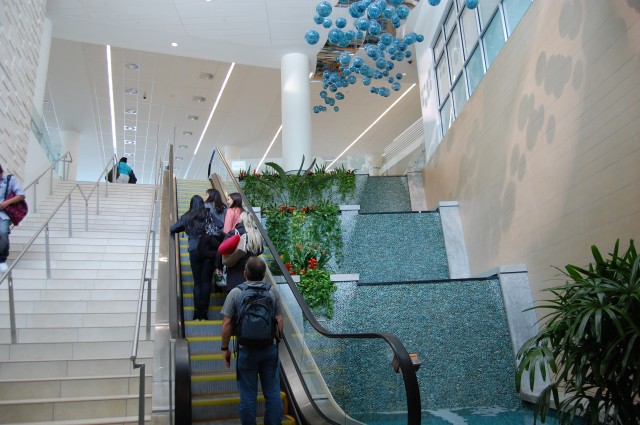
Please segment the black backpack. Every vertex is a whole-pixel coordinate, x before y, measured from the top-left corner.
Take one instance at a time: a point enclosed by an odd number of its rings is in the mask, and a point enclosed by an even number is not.
[[[277,323],[275,315],[275,296],[271,291],[271,285],[268,283],[263,283],[261,287],[251,287],[244,283],[237,286],[242,292],[239,303],[237,317],[235,323],[235,332],[237,344],[248,347],[257,348],[263,348],[272,345],[276,337]]]

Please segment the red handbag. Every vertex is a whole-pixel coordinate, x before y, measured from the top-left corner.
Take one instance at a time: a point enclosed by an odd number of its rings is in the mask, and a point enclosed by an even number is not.
[[[12,223],[16,226],[24,219],[28,212],[28,206],[25,200],[12,204],[6,207],[4,211],[9,216]],[[5,193],[5,200],[11,199],[16,196],[14,192]],[[6,190],[8,191],[10,180],[13,175],[7,175],[7,183]]]
[[[240,239],[240,235],[237,233],[232,236],[226,239],[220,244],[218,248],[218,252],[222,255],[229,255],[235,251],[239,243]]]

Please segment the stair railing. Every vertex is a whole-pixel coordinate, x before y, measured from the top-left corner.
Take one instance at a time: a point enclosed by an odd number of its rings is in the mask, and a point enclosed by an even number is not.
[[[145,363],[138,363],[137,360],[140,335],[140,328],[145,290],[147,302],[146,307],[147,312],[146,317],[146,340],[151,339],[152,281],[155,275],[156,251],[160,202],[158,195],[158,189],[162,183],[163,162],[159,160],[158,169],[155,177],[155,181],[152,205],[152,214],[150,215],[147,232],[140,283],[138,302],[132,347],[132,353],[130,357],[133,369],[139,369],[139,410],[138,421],[139,425],[143,425],[145,421],[145,377],[145,373],[146,367]],[[151,259],[150,275],[147,277],[149,250],[151,245]]]
[[[88,206],[89,200],[93,192],[97,190],[96,195],[96,213],[98,216],[100,212],[99,203],[99,187],[108,169],[117,164],[115,154],[113,159],[109,162],[100,175],[97,181],[93,186],[92,190],[85,196],[80,184],[74,185],[69,191],[65,198],[56,206],[45,221],[35,233],[17,257],[12,261],[7,270],[0,278],[0,286],[6,279],[8,283],[8,296],[11,332],[11,343],[17,343],[17,333],[15,317],[15,310],[14,289],[12,271],[22,259],[38,237],[44,232],[45,238],[45,261],[47,278],[51,278],[50,242],[49,241],[49,225],[51,221],[66,202],[68,206],[68,234],[70,239],[73,235],[72,210],[72,202],[71,194],[77,189],[83,197],[85,201],[85,231],[88,231]],[[108,189],[104,190],[108,197]],[[108,185],[104,186],[108,188]]]
[[[420,392],[415,368],[412,360],[402,342],[394,335],[390,333],[333,333],[329,331],[320,324],[307,304],[287,270],[265,230],[252,208],[246,208],[253,217],[254,221],[284,278],[288,288],[293,296],[301,313],[316,332],[328,338],[337,339],[382,339],[392,351],[394,368],[401,376],[404,382],[407,410],[407,425],[421,425],[421,409]],[[216,147],[212,155],[208,170],[209,178],[217,182],[227,192],[237,192],[241,194],[244,206],[251,206],[226,160]],[[294,334],[289,342],[286,330],[283,340],[288,351],[292,352],[301,347]],[[222,163],[217,167],[212,166],[216,155],[216,151]],[[301,378],[297,383],[304,387],[308,394],[307,384],[305,378]],[[230,180],[224,182],[220,180],[220,173],[224,173]],[[315,404],[311,397],[305,403]],[[341,418],[353,423],[358,421],[346,418]],[[328,421],[339,422],[335,418]],[[292,358],[297,356],[292,353]]]
[[[48,168],[44,171],[33,181],[24,188],[25,194],[29,188],[33,187],[33,197],[30,203],[32,212],[37,212],[37,188],[42,178],[49,172],[49,195],[53,194],[53,175],[57,166],[61,163],[63,168],[61,176],[62,180],[67,181],[68,177],[69,164],[73,162],[73,159],[70,152],[67,152],[59,158]]]

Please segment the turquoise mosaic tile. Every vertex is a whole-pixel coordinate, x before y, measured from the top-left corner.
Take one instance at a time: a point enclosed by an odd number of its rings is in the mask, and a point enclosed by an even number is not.
[[[354,283],[340,283],[335,298],[335,316],[324,324],[331,332],[391,332],[399,338],[410,353],[418,353],[423,363],[418,373],[423,411],[445,408],[495,406],[514,408],[520,407],[520,400],[514,389],[515,364],[498,280],[475,280],[438,283],[372,286],[358,286]],[[307,341],[333,395],[348,414],[406,411],[406,400],[400,375],[393,373],[391,366],[391,350],[381,341],[351,340],[331,340],[311,338]]]
[[[367,214],[355,215],[341,214],[344,247],[342,256],[338,263],[339,273],[360,273],[360,283],[399,282],[448,279],[449,272],[440,217],[437,212],[421,213]]]
[[[361,212],[398,212],[411,211],[411,204],[407,180],[406,176],[392,177],[370,177],[366,180],[366,185],[360,197],[359,202],[361,208]]]

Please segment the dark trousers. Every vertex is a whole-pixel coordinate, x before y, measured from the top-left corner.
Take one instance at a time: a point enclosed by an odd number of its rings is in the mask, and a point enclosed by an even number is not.
[[[214,264],[212,260],[202,256],[196,251],[189,251],[189,256],[194,282],[194,304],[196,311],[199,311],[205,314],[208,311],[214,270]]]

